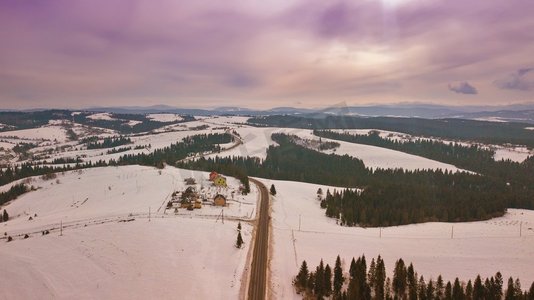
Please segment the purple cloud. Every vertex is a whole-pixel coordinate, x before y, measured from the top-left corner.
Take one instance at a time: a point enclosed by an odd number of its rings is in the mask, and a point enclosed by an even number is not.
[[[467,82],[459,82],[457,83],[452,83],[448,85],[449,90],[455,92],[455,93],[473,95],[478,93],[477,89],[473,86]]]
[[[534,71],[534,68],[522,68],[498,80],[494,81],[494,84],[501,89],[518,90],[526,91],[534,88],[534,77],[532,71]]]

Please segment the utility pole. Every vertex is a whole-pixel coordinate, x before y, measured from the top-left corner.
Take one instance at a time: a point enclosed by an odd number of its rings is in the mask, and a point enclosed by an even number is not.
[[[151,220],[151,209],[149,205],[149,223]]]
[[[62,228],[63,230],[62,219],[60,222],[60,236],[62,236]]]
[[[382,236],[382,229],[380,226],[379,231],[379,238],[383,237]]]
[[[301,214],[299,214],[299,231],[301,231]]]
[[[451,230],[451,239],[453,239],[454,233],[454,225],[452,225]]]
[[[224,209],[223,208],[221,213],[222,215],[222,224],[224,224]]]
[[[520,235],[518,236],[522,237],[522,225],[523,221],[521,221],[520,224]]]

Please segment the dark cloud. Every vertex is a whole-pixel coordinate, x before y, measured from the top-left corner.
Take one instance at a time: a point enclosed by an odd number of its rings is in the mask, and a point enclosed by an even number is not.
[[[498,80],[494,81],[494,84],[501,89],[520,90],[526,91],[534,88],[534,72],[534,68],[522,68]]]
[[[459,82],[457,83],[452,83],[448,85],[449,90],[460,94],[470,94],[468,95],[478,94],[478,92],[476,88],[467,82]]]

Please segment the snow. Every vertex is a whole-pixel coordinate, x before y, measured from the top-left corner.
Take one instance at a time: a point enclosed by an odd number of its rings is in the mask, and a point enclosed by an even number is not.
[[[534,268],[527,267],[534,265],[534,211],[512,209],[503,217],[481,222],[453,223],[429,223],[383,228],[380,239],[380,228],[342,227],[336,224],[334,219],[327,218],[316,199],[316,191],[320,186],[325,194],[328,187],[331,191],[335,188],[321,185],[259,179],[268,186],[274,184],[278,194],[272,198],[272,228],[274,241],[272,247],[271,266],[272,290],[276,299],[301,299],[294,293],[291,283],[303,260],[307,260],[308,266],[315,268],[321,258],[332,267],[338,254],[342,259],[344,270],[348,271],[351,258],[365,254],[369,265],[371,258],[381,255],[384,259],[389,276],[391,277],[395,261],[401,258],[408,263],[412,262],[417,272],[428,280],[441,274],[445,280],[453,280],[457,277],[463,280],[474,279],[478,273],[484,277],[492,276],[499,270],[506,279],[510,276],[519,277],[524,285],[530,286],[534,277]],[[519,237],[519,228],[521,221],[523,226],[522,237]],[[451,240],[451,230],[454,225],[454,238]]]
[[[530,150],[526,147],[510,147],[494,146],[495,148],[494,147],[495,152],[494,159],[498,161],[502,159],[507,160],[511,160],[517,162],[522,162],[531,155],[534,155],[534,151]]]
[[[139,124],[143,123],[142,121],[134,120],[127,120],[129,121],[125,124],[132,127]]]
[[[245,221],[255,217],[258,192],[253,186],[249,196],[231,195],[230,191],[238,188],[239,182],[233,178],[227,178],[230,190],[218,190],[207,183],[208,173],[166,167],[161,171],[154,168],[137,166],[125,166],[88,169],[58,174],[57,179],[46,181],[35,177],[31,183],[38,189],[21,196],[4,207],[13,218],[1,225],[2,232],[14,237],[14,241],[1,245],[0,252],[5,277],[0,282],[0,298],[54,298],[109,299],[146,298],[171,299],[176,298],[229,299],[239,298],[245,267],[250,263],[247,259],[253,228]],[[217,219],[223,209],[204,204],[201,210],[188,211],[180,208],[177,216],[172,209],[165,211],[165,207],[173,191],[185,189],[184,178],[196,177],[198,190],[203,185],[211,195],[220,192],[228,196],[230,205],[224,208],[225,223]],[[237,219],[242,219],[242,233],[245,244],[244,249],[236,249],[234,245],[237,234]],[[61,220],[64,227],[63,236],[59,236],[58,228]],[[50,235],[42,236],[40,231],[53,229]],[[18,235],[30,233],[30,239],[22,239]],[[119,222],[134,218],[132,222]]]
[[[91,115],[90,115],[86,117],[86,118],[94,120],[116,120],[115,117],[114,119],[110,113],[96,113]]]
[[[454,171],[460,170],[452,165],[405,153],[384,148],[360,144],[351,143],[339,141],[335,141],[341,146],[333,151],[324,151],[327,153],[334,153],[340,155],[346,154],[361,159],[368,168],[403,168],[408,170],[423,169],[438,169]],[[272,133],[284,133],[292,135],[296,135],[302,138],[319,140],[319,138],[313,135],[313,130],[282,128],[267,128],[245,127],[234,128],[243,139],[244,143],[230,151],[226,151],[218,156],[251,156],[265,159],[268,146],[277,144],[271,138]],[[334,141],[322,138],[323,141]]]
[[[474,118],[473,120],[482,121],[493,122],[506,123],[509,121],[505,120],[504,120],[499,117],[482,117],[478,118]]]
[[[183,120],[183,119],[180,115],[176,114],[171,114],[167,113],[165,114],[161,113],[163,114],[149,114],[148,113],[147,118],[158,122],[174,122]]]
[[[41,127],[29,129],[17,130],[5,132],[0,132],[0,137],[15,137],[19,139],[26,140],[46,140],[51,141],[56,140],[59,142],[66,142],[67,138],[65,131],[61,126],[55,125],[49,125]]]

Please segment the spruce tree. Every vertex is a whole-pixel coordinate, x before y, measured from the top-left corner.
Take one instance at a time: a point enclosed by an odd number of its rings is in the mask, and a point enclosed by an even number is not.
[[[307,285],[307,289],[312,293],[314,292],[315,288],[315,273],[311,272],[309,274]]]
[[[465,294],[463,288],[460,283],[458,277],[457,277],[454,282],[452,292],[452,299],[458,300],[462,300],[465,298]]]
[[[444,297],[446,297],[443,299],[448,300],[453,300],[452,295],[452,286],[450,282],[451,281],[448,281],[445,288],[445,293]]]
[[[444,293],[444,283],[441,275],[438,275],[438,277],[436,283],[435,293],[436,295],[436,299],[443,299]]]
[[[9,219],[9,215],[5,209],[3,211],[3,216],[2,218],[3,222],[7,222]]]
[[[377,300],[378,299],[384,299],[385,294],[385,290],[384,283],[385,285],[386,276],[385,265],[383,260],[379,254],[376,265],[377,264],[375,272],[374,290],[374,294]],[[390,289],[391,287],[391,282],[389,287]]]
[[[336,259],[334,270],[334,271],[333,291],[335,296],[339,296],[341,294],[341,290],[345,279],[344,280],[343,273],[343,269],[342,271],[340,256],[338,255]]]
[[[435,299],[435,285],[433,281],[434,280],[430,280],[427,285],[426,299],[428,300],[432,300]]]
[[[418,288],[416,296],[415,300],[416,299],[423,300],[427,300],[427,286],[425,283],[424,278],[425,277],[421,276],[418,283]],[[410,294],[410,298],[411,300],[411,296]],[[431,298],[430,300],[432,300]]]
[[[505,300],[516,300],[516,295],[515,291],[514,282],[512,277],[510,277],[508,281],[508,284],[505,297]]]
[[[406,290],[406,284],[407,274],[406,267],[403,260],[399,259],[396,263],[394,271],[394,275],[392,284],[394,296],[398,297],[399,298],[404,298],[404,297]]]
[[[408,294],[408,299],[413,300],[417,300],[418,296],[417,280],[415,272],[412,264],[410,262],[410,264],[407,270],[407,274]]]
[[[495,276],[495,281],[494,279],[495,287],[495,294],[494,292],[495,299],[502,299],[503,293],[503,278],[501,273],[499,272],[497,272]]]
[[[472,300],[473,298],[473,286],[471,280],[469,280],[466,287],[465,294],[465,299],[468,300]]]
[[[482,281],[480,275],[478,275],[475,280],[473,286],[473,294],[472,299],[475,300],[483,300],[484,298],[484,289],[482,285]]]
[[[275,196],[276,194],[276,190],[274,184],[272,184],[270,188],[270,191],[271,195]]]
[[[528,293],[527,299],[530,300],[534,300],[534,281],[531,285],[529,290]]]
[[[375,260],[373,257],[369,268],[368,277],[368,284],[371,290],[375,289],[374,288],[375,276],[376,265]]]
[[[295,282],[298,288],[302,289],[306,289],[307,285],[308,278],[309,276],[309,272],[306,261],[304,260],[302,263],[299,273],[297,274]]]
[[[318,299],[323,299],[321,298],[325,295],[324,270],[324,266],[322,258],[319,265],[316,269],[315,276],[315,285],[314,292]]]
[[[330,264],[326,264],[324,274],[324,292],[325,296],[330,296],[332,293],[332,271],[330,266],[328,265]]]
[[[354,258],[355,257],[353,257],[351,262],[349,270],[349,274],[351,279],[355,277],[356,273],[356,262]]]
[[[240,222],[238,222],[238,226],[237,227],[238,231],[241,231],[242,227]]]
[[[241,248],[241,246],[242,246],[244,242],[241,235],[241,232],[239,231],[237,236],[236,245],[237,248]]]

